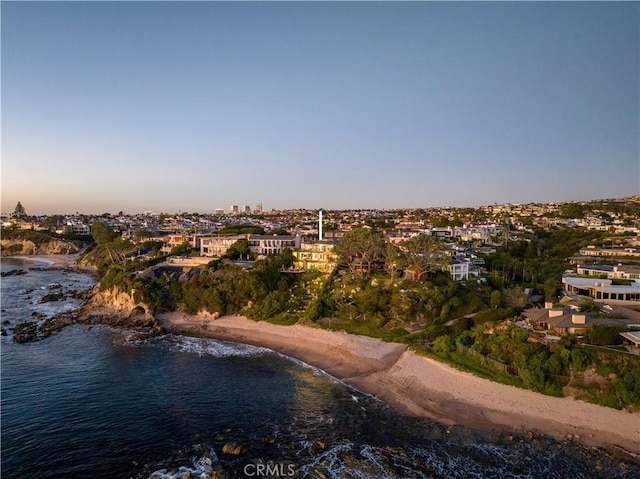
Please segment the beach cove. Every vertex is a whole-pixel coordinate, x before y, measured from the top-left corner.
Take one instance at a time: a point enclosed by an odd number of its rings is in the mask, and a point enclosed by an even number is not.
[[[635,454],[640,454],[640,414],[603,407],[568,397],[557,398],[487,380],[407,350],[406,344],[386,343],[377,339],[299,325],[285,326],[253,321],[241,316],[227,316],[216,319],[173,312],[158,314],[157,319],[167,332],[222,340],[265,347],[320,368],[350,386],[379,398],[406,414],[431,418],[450,425],[458,425],[486,431],[510,431],[517,434],[534,433],[548,435],[558,439],[572,439],[587,445],[620,448]]]
[[[586,445],[609,446],[640,455],[640,413],[604,407],[568,397],[558,398],[488,380],[410,351],[405,344],[384,342],[378,339],[300,325],[282,326],[262,321],[254,321],[242,316],[227,316],[215,319],[212,315],[193,316],[178,312],[156,314],[156,320],[166,332],[227,341],[264,347],[314,366],[358,390],[375,396],[405,414],[433,419],[448,425],[458,425],[484,431],[505,431],[517,434],[536,433],[563,440],[576,440]],[[36,255],[19,258],[46,263],[48,268],[92,272],[76,263],[78,255]],[[89,307],[87,314],[111,315],[109,307]]]
[[[7,477],[38,476],[45,471],[72,477],[111,477],[116,469],[123,477],[150,478],[180,477],[188,471],[197,474],[220,470],[227,477],[243,477],[244,465],[262,461],[294,464],[297,477],[363,477],[452,477],[521,477],[636,477],[639,465],[636,443],[608,430],[595,431],[601,422],[587,421],[588,428],[533,421],[528,414],[518,418],[516,410],[502,411],[497,405],[508,399],[513,407],[523,403],[521,397],[505,395],[501,386],[415,355],[404,345],[302,325],[278,326],[241,317],[188,316],[181,313],[143,314],[132,302],[115,300],[86,302],[79,321],[46,340],[20,345],[5,337],[3,347],[4,453]],[[47,267],[29,268],[27,274],[7,278],[2,282],[8,318],[14,323],[41,305],[21,295],[25,281],[46,285],[56,280],[65,287],[75,276],[59,258],[30,256],[28,260],[46,260]],[[602,421],[618,421],[622,429],[638,416],[610,409],[614,416],[602,416],[602,407],[591,410]],[[155,335],[135,324],[141,317],[163,323],[166,334]],[[469,390],[479,398],[487,395],[485,387],[498,386],[488,405],[469,398]],[[228,442],[246,447],[246,455],[234,456],[223,453]],[[547,397],[509,387],[528,394],[537,405]],[[23,400],[34,395],[49,398],[43,403]],[[55,410],[55,414],[42,414],[41,405]],[[79,444],[78,428],[88,432]],[[65,401],[66,396],[76,398],[80,392],[84,400]],[[66,474],[71,461],[76,475]],[[44,306],[62,306],[55,301]],[[575,417],[576,426],[585,418]]]

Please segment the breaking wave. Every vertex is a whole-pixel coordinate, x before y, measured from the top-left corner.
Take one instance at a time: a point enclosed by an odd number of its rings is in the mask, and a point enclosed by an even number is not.
[[[201,357],[205,356],[221,358],[226,357],[250,357],[268,354],[275,354],[274,352],[266,348],[219,340],[204,338],[198,338],[170,334],[141,340],[131,340],[135,345],[161,348],[174,352],[188,353],[197,355]]]

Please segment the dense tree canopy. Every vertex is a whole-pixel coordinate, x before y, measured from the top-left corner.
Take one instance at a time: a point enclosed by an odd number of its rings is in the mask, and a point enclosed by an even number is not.
[[[450,257],[446,254],[443,244],[435,238],[429,235],[422,234],[413,237],[401,243],[401,246],[404,252],[404,264],[405,268],[416,271],[419,277],[422,273],[442,271],[444,267],[450,263]]]
[[[96,219],[93,222],[91,228],[91,234],[93,237],[95,242],[99,245],[110,243],[112,241],[116,238],[116,233],[102,221]]]
[[[350,231],[344,234],[340,240],[335,246],[333,251],[339,258],[341,262],[349,266],[350,269],[357,270],[367,273],[371,270],[372,264],[377,261],[383,261],[385,245],[383,236],[381,232],[366,227],[362,227]]]

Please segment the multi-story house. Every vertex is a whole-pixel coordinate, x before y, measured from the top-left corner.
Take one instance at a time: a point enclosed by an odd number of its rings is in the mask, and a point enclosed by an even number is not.
[[[240,240],[247,240],[247,235],[238,235],[234,236],[216,236],[200,237],[200,256],[208,256],[219,257],[225,255],[228,249],[235,243]]]
[[[200,244],[200,252],[201,256],[212,256],[216,257],[223,256],[232,245],[240,240],[246,240],[252,253],[258,256],[263,256],[279,254],[286,248],[295,249],[299,248],[301,243],[301,239],[300,235],[293,236],[289,235],[251,235],[219,236],[208,236],[199,238]]]
[[[301,236],[299,235],[294,236],[288,235],[248,235],[248,241],[250,250],[258,256],[280,254],[285,248],[298,249],[301,245]]]
[[[76,221],[68,221],[62,228],[64,234],[87,235],[91,235],[91,229],[89,225],[85,225],[84,223]]]
[[[469,262],[464,259],[465,258],[454,257],[452,263],[448,267],[449,272],[453,280],[458,281],[465,280],[469,278]]]
[[[174,247],[190,242],[190,238],[187,234],[178,233],[176,234],[170,234],[163,238],[165,245],[161,248],[161,252],[166,254],[170,252]]]
[[[316,270],[327,273],[333,272],[338,263],[337,256],[333,252],[334,242],[327,240],[302,243],[299,249],[293,252],[295,259],[294,267],[298,270]]]

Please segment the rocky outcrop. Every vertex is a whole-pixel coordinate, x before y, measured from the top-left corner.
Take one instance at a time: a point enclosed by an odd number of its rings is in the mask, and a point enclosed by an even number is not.
[[[247,448],[243,446],[236,444],[238,443],[230,442],[232,443],[227,443],[223,446],[222,450],[223,454],[234,455],[236,456],[245,454],[247,452]]]
[[[94,288],[92,296],[88,304],[89,307],[100,308],[109,308],[114,314],[127,316],[137,308],[137,307],[142,306],[146,314],[146,309],[143,305],[136,303],[130,295],[116,287],[105,290],[101,290],[99,285]]]
[[[41,298],[40,303],[59,301],[64,299],[65,297],[64,293],[58,292],[56,293],[50,293],[45,295]]]
[[[1,251],[0,252],[2,256],[15,256],[20,255],[24,256],[39,255],[68,254],[73,254],[78,253],[79,247],[76,243],[60,239],[53,239],[37,243],[30,239],[11,238],[13,239],[2,239],[0,242]]]
[[[16,325],[13,331],[13,339],[15,342],[22,343],[31,342],[37,340],[38,336],[38,323],[34,321],[26,321],[17,325]]]
[[[60,313],[50,318],[43,319],[42,313],[33,313],[33,320],[23,322],[13,327],[13,341],[20,343],[24,343],[42,340],[58,332],[65,327],[74,323],[95,324],[103,324],[115,327],[135,330],[140,338],[164,333],[162,328],[144,304],[138,304],[127,294],[114,288],[112,290],[102,291],[97,286],[88,292],[75,291],[74,297],[81,297],[87,301],[78,311]],[[64,298],[64,293],[50,293],[44,297],[42,301],[54,301]],[[3,327],[3,334],[6,335],[6,331]]]
[[[99,286],[95,286],[91,299],[82,307],[79,322],[94,324],[106,324],[115,327],[139,330],[139,335],[154,335],[164,333],[162,328],[144,304],[136,303],[131,296],[115,287],[108,290],[100,290]]]
[[[4,271],[0,273],[0,277],[14,276],[27,274],[27,271],[23,269],[15,269],[17,270]]]
[[[56,315],[41,322],[35,321],[26,321],[15,326],[13,330],[13,341],[20,343],[24,343],[38,341],[54,335],[65,327],[74,323],[73,313],[65,312]]]

